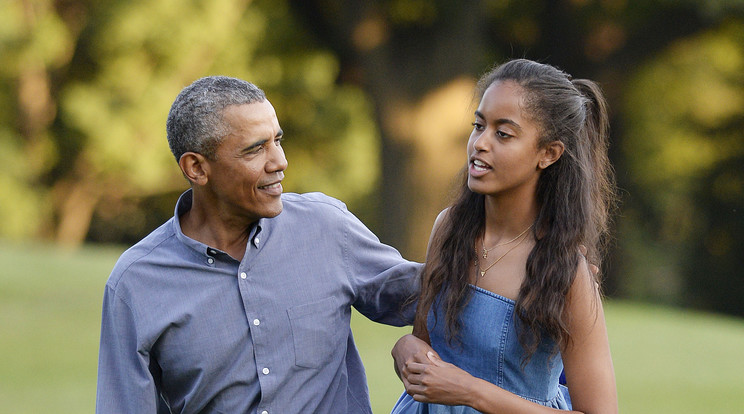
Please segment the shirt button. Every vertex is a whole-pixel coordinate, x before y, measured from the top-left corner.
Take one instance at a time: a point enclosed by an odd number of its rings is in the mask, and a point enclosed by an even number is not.
[[[245,272],[241,272],[240,276],[242,279],[246,279],[247,278],[247,274]]]
[[[209,252],[209,254],[214,255],[217,253],[214,249],[210,249]]]
[[[263,374],[268,375],[270,372],[271,371],[267,368],[263,368],[262,370]]]
[[[268,411],[265,411],[265,410],[260,413],[262,414],[268,414]]]
[[[254,240],[256,246],[258,246],[260,242],[260,240],[257,236]]]
[[[259,319],[255,319],[254,318],[253,323],[255,326],[259,326],[260,325],[260,321]]]
[[[210,257],[210,258],[207,259],[207,260],[209,264],[213,264],[214,263],[214,259]]]

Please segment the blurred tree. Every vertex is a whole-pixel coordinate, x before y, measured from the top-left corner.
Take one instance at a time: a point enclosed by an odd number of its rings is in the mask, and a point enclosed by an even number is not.
[[[60,17],[53,9],[50,1],[29,2],[14,1],[0,3],[0,59],[3,63],[0,68],[0,159],[7,172],[0,177],[0,216],[4,218],[0,223],[0,233],[8,237],[21,237],[38,232],[51,215],[51,211],[48,207],[49,193],[39,189],[43,184],[43,177],[51,172],[58,156],[54,137],[50,129],[57,114],[52,75],[66,65],[74,47],[70,32]]]
[[[454,172],[464,164],[464,143],[468,129],[473,78],[492,64],[509,56],[523,56],[550,62],[578,76],[599,79],[608,90],[612,102],[617,101],[626,75],[632,67],[653,56],[671,40],[716,23],[723,12],[712,5],[702,6],[693,2],[648,1],[641,4],[621,1],[500,1],[389,0],[380,1],[295,0],[292,8],[303,16],[308,29],[338,54],[342,63],[341,81],[362,84],[374,100],[383,140],[382,181],[381,232],[385,237],[409,251],[420,252],[433,217],[442,205],[441,196],[449,185]],[[463,157],[449,156],[460,153]]]
[[[627,135],[624,123],[630,115],[622,112],[647,96],[639,94],[626,100],[625,85],[634,81],[637,67],[655,63],[659,55],[675,54],[677,40],[698,35],[733,20],[741,21],[744,2],[740,0],[699,2],[694,0],[629,2],[620,0],[501,0],[451,2],[443,0],[386,0],[382,1],[294,0],[291,5],[303,18],[308,30],[337,53],[341,62],[340,81],[363,85],[374,101],[382,138],[380,228],[382,238],[421,258],[432,220],[445,202],[443,198],[457,169],[464,164],[464,144],[470,119],[469,96],[473,78],[493,63],[508,57],[526,57],[554,64],[577,77],[587,77],[601,82],[610,101],[615,143],[611,155],[618,170],[619,185],[625,190],[625,216],[619,219],[623,239],[609,266],[608,292],[624,295],[643,295],[637,285],[645,283],[660,287],[651,289],[665,297],[681,298],[685,281],[680,269],[689,253],[682,244],[674,243],[675,256],[649,248],[634,235],[653,238],[658,235],[635,216],[644,213],[644,197],[659,190],[660,183],[644,185],[643,180],[657,172],[655,163],[630,151],[618,151]],[[657,261],[659,271],[653,282],[639,280],[648,261]],[[650,196],[654,203],[664,200],[668,208],[690,214],[690,209],[667,198]],[[708,49],[717,46],[706,44],[690,49],[692,55],[703,61]],[[653,137],[643,134],[649,145],[663,145],[664,132]],[[670,89],[688,82],[686,73],[667,83]],[[653,109],[661,111],[669,106],[656,100]],[[710,160],[710,167],[726,160],[719,157]],[[732,94],[716,95],[721,101]],[[741,277],[739,272],[724,277]],[[662,219],[658,213],[649,219]],[[646,116],[656,117],[652,109]]]
[[[609,270],[609,292],[743,313],[741,272],[742,182],[742,28],[744,0],[650,0],[642,2],[619,0],[379,0],[225,0],[180,2],[172,0],[8,0],[0,4],[0,159],[7,170],[0,178],[0,238],[45,237],[74,245],[84,240],[132,242],[171,215],[175,196],[187,186],[167,149],[164,125],[169,106],[180,89],[201,75],[224,74],[251,80],[266,90],[286,131],[289,166],[285,187],[291,191],[323,191],[343,199],[388,242],[400,248],[407,257],[422,259],[428,233],[455,175],[465,162],[464,146],[472,116],[474,79],[496,61],[522,56],[554,64],[577,76],[598,80],[606,90],[613,113],[613,158],[625,196],[617,249]]]
[[[677,41],[658,57],[641,68],[629,84],[625,101],[626,131],[622,148],[628,168],[633,171],[632,182],[635,192],[631,209],[626,210],[629,219],[625,224],[622,240],[629,259],[623,261],[624,274],[635,279],[626,285],[628,295],[672,302],[744,315],[741,299],[744,295],[744,260],[741,251],[744,241],[744,169],[744,33],[744,21],[731,21],[711,30]]]
[[[422,259],[431,224],[445,202],[443,197],[453,179],[454,174],[465,162],[464,140],[467,136],[472,112],[473,74],[484,68],[490,59],[482,53],[486,48],[480,2],[471,0],[459,2],[410,0],[373,2],[369,1],[291,1],[294,10],[302,17],[308,30],[321,42],[330,46],[341,59],[340,82],[361,85],[368,91],[373,102],[382,140],[380,201],[375,229],[383,240],[398,247],[408,256]]]
[[[321,190],[359,204],[376,185],[378,144],[365,95],[356,87],[335,84],[338,68],[335,56],[305,41],[295,28],[284,1],[223,0],[186,2],[141,0],[129,1],[17,1],[1,3],[0,49],[3,61],[12,63],[3,68],[0,104],[4,108],[0,130],[0,155],[11,173],[0,178],[4,190],[0,195],[0,235],[7,237],[45,236],[72,245],[88,240],[121,241],[129,237],[136,239],[172,213],[174,197],[187,186],[167,148],[164,123],[171,103],[181,88],[202,75],[222,74],[245,78],[264,88],[275,106],[286,133],[290,165],[286,188],[298,191]],[[156,209],[144,211],[145,205]]]

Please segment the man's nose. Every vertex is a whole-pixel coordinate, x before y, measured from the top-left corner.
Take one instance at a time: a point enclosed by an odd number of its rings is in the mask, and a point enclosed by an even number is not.
[[[272,147],[269,159],[267,165],[267,171],[270,172],[284,171],[288,167],[288,162],[282,147],[279,145],[272,146]]]

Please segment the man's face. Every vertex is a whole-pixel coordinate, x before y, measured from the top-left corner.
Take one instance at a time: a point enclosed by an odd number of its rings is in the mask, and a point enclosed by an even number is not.
[[[235,220],[240,224],[253,222],[264,217],[274,217],[282,211],[281,195],[283,190],[281,183],[287,163],[281,144],[282,133],[274,108],[267,100],[250,104],[229,106],[223,110],[223,120],[230,127],[230,132],[222,141],[216,151],[214,159],[204,162],[209,174],[205,189],[210,201],[224,220]]]

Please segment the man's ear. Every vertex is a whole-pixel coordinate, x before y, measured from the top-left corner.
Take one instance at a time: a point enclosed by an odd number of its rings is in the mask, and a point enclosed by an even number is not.
[[[562,155],[565,149],[563,142],[557,140],[549,143],[542,149],[542,155],[538,163],[538,168],[543,170],[557,161]]]
[[[186,152],[179,158],[179,165],[185,177],[193,184],[203,185],[208,182],[209,170],[210,166],[208,160],[201,154],[193,152]]]

